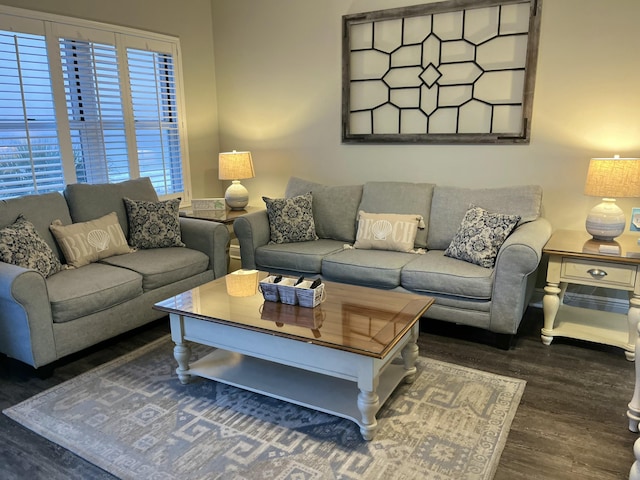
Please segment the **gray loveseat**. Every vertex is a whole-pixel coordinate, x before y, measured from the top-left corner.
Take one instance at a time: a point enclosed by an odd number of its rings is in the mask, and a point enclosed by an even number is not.
[[[62,270],[47,277],[33,270],[0,261],[0,352],[37,368],[51,363],[60,358],[159,318],[165,314],[152,308],[154,303],[226,274],[229,233],[224,225],[214,222],[179,217],[179,227],[182,241],[187,247],[140,249],[132,253],[111,256],[77,268]],[[0,202],[0,229],[12,225],[20,215],[33,224],[37,232],[61,262],[65,264],[65,258],[49,227],[58,218],[63,226],[93,220],[115,211],[125,237],[130,232],[123,198],[153,202],[159,200],[148,177],[119,183],[94,185],[80,184],[69,185],[64,192],[25,196]]]
[[[234,229],[240,245],[243,268],[293,275],[318,276],[328,280],[372,287],[425,294],[435,298],[435,302],[426,313],[426,317],[478,327],[496,333],[499,347],[508,348],[532,295],[543,248],[551,233],[550,223],[541,216],[542,188],[534,185],[486,189],[469,189],[423,183],[387,182],[371,182],[363,185],[327,186],[292,177],[287,185],[285,196],[289,198],[311,192],[313,216],[318,240],[287,243],[270,243],[271,236],[269,219],[266,211],[253,212],[235,220]],[[494,265],[490,268],[444,255],[472,203],[490,212],[519,215],[521,219],[499,249]],[[419,230],[415,238],[415,246],[422,253],[345,248],[356,240],[359,211],[378,213],[418,214],[423,216],[425,229]]]

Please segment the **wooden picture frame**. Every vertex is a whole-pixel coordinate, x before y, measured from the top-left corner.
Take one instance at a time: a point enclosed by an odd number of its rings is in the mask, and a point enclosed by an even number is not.
[[[539,38],[542,0],[449,0],[443,2],[348,15],[343,16],[342,75],[342,142],[347,143],[525,144],[530,142],[532,108]]]

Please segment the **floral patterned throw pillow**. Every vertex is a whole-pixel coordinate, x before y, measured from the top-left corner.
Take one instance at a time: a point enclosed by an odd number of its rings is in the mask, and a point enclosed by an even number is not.
[[[270,244],[275,244],[288,243],[319,240],[315,228],[312,207],[312,193],[296,196],[290,198],[272,199],[267,197],[263,197],[263,201],[265,202],[270,226]]]
[[[521,216],[495,213],[490,212],[471,204],[464,217],[460,226],[451,243],[445,251],[444,255],[450,257],[466,261],[487,268],[493,268],[499,249],[520,221]]]
[[[143,249],[174,247],[184,247],[185,245],[181,240],[181,233],[179,219],[179,212],[180,198],[157,202],[137,200],[133,200],[125,197],[124,201],[128,217],[129,227],[129,245],[136,248]]]
[[[19,266],[24,268],[37,270],[46,278],[62,270],[63,266],[49,246],[39,234],[33,224],[20,215],[14,223],[4,228],[0,229],[0,260],[4,262]]]

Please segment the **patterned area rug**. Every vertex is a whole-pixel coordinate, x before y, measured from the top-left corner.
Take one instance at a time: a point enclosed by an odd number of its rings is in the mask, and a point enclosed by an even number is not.
[[[380,427],[372,442],[363,441],[356,423],[208,380],[198,380],[185,386],[176,379],[171,339],[167,337],[46,391],[4,411],[12,419],[116,476],[126,479],[382,479],[491,479],[494,474],[525,385],[525,381],[483,372],[421,357],[418,361],[418,376],[413,384],[400,386],[377,415]],[[200,357],[211,351],[209,347],[193,345],[194,355]]]

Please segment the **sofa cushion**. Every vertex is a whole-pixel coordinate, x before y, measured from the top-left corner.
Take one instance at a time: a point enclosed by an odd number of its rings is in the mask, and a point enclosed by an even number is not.
[[[274,244],[313,241],[318,239],[315,229],[312,206],[312,193],[295,196],[296,197],[274,199],[267,197],[263,197],[266,207],[270,230],[270,243]]]
[[[125,197],[123,199],[127,213],[129,228],[129,244],[133,247],[143,249],[149,249],[175,247],[182,247],[186,245],[182,242],[179,216],[180,198],[161,201],[153,201],[135,200]]]
[[[118,220],[116,213],[113,212],[95,220],[68,225],[64,226],[58,218],[50,227],[64,255],[67,264],[77,268],[107,257],[132,252],[128,244]]]
[[[54,323],[60,323],[70,321],[83,316],[106,310],[111,307],[128,301],[142,294],[142,277],[133,271],[99,263],[91,263],[80,268],[65,270],[47,279],[47,285]]]
[[[102,260],[101,263],[119,267],[133,271],[142,276],[142,289],[146,292],[196,275],[205,271],[209,263],[209,257],[201,252],[193,249],[176,247],[174,248],[144,249],[130,254],[110,257]]]
[[[362,199],[359,210],[374,213],[390,213],[419,215],[423,217],[425,225],[429,226],[429,221],[434,184],[424,183],[394,182],[369,182],[364,185]],[[427,228],[417,231],[415,246],[423,249],[427,244]]]
[[[255,251],[255,260],[256,264],[260,269],[267,270],[286,270],[309,274],[321,273],[322,259],[327,255],[334,252],[342,251],[344,243],[339,241],[326,239],[320,239],[316,241],[302,242],[283,244],[271,244],[259,247]]]
[[[358,208],[361,202],[363,185],[335,186],[328,186],[294,177],[289,180],[285,194],[287,198],[311,192],[313,196],[312,209],[316,232],[319,238],[333,239],[351,243],[355,241],[356,231],[356,219]]]
[[[0,260],[4,262],[19,266],[28,269],[32,269],[38,271],[46,278],[62,270],[62,264],[47,244],[38,233],[33,224],[20,215],[14,223],[5,227],[0,230]]]
[[[64,192],[72,219],[74,223],[89,221],[115,211],[125,236],[129,238],[128,218],[123,199],[125,197],[135,200],[158,201],[158,197],[150,179],[146,176],[137,179],[129,180],[118,183],[98,184],[71,184],[66,187]],[[63,224],[71,223],[61,218]]]
[[[401,275],[401,286],[408,290],[421,293],[442,295],[481,300],[487,300],[491,298],[494,278],[494,270],[445,256],[443,250],[430,250],[425,255],[413,256],[411,261],[404,266]]]
[[[521,216],[520,224],[537,219],[541,215],[542,195],[542,187],[534,185],[483,189],[463,188],[444,186],[436,186],[433,193],[432,210],[429,221],[427,248],[439,250],[444,250],[449,246],[461,223],[470,204],[474,204],[491,212]]]
[[[59,260],[63,260],[62,253],[49,227],[55,219],[59,219],[65,224],[70,224],[72,222],[67,203],[63,194],[57,192],[48,194],[34,195],[30,195],[9,199],[0,200],[0,228],[14,223],[20,214],[35,226],[36,230],[55,254]]]
[[[391,289],[399,286],[402,268],[417,255],[400,252],[346,249],[342,251],[328,255],[322,261],[322,276],[329,280],[378,288]]]
[[[353,248],[362,249],[367,249],[388,250],[404,252],[413,252],[416,235],[419,228],[424,230],[424,221],[420,215],[393,214],[377,214],[360,211],[358,215],[358,227],[356,241]]]
[[[499,249],[516,226],[520,219],[520,215],[509,215],[489,212],[472,204],[467,211],[459,228],[450,245],[445,251],[444,255],[478,265],[487,268],[493,268]]]

